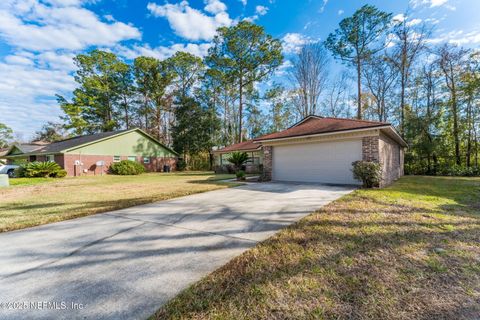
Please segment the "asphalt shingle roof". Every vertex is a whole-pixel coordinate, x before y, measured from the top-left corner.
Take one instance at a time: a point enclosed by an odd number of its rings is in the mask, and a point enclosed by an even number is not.
[[[237,151],[254,150],[262,146],[258,143],[254,143],[254,140],[249,140],[243,142],[234,144],[218,150],[215,151],[218,152],[230,152]]]
[[[51,143],[47,145],[41,146],[41,147],[31,151],[35,153],[55,153],[60,152],[64,150],[72,148],[91,142],[105,138],[127,131],[128,130],[122,130],[120,131],[104,132],[95,134],[80,136],[67,139]]]
[[[384,122],[338,118],[324,117],[311,116],[294,126],[282,131],[262,136],[253,140],[258,141],[285,138],[309,135],[327,133],[346,131],[351,130],[387,126],[391,124]]]

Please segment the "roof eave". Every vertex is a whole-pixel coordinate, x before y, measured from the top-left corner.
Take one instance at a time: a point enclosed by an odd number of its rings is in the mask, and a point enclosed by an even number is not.
[[[295,135],[296,136],[283,137],[267,139],[258,139],[254,141],[254,143],[271,142],[287,140],[291,140],[293,139],[311,137],[324,136],[338,134],[346,132],[355,132],[366,131],[391,127],[391,125],[383,125],[382,123],[382,125],[366,127],[362,128],[352,129],[346,129],[326,132],[313,134]]]

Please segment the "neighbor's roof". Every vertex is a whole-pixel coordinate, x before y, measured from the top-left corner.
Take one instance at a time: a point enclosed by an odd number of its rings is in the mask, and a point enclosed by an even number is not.
[[[151,136],[141,130],[137,128],[133,129],[98,133],[89,135],[79,136],[55,142],[45,145],[38,146],[30,151],[26,151],[23,147],[24,154],[44,154],[61,153],[85,145],[106,139],[129,132],[137,131],[142,134],[153,140],[171,152],[177,155],[177,153],[166,146]]]
[[[119,131],[105,132],[95,134],[80,136],[75,137],[55,142],[43,146],[35,150],[34,149],[35,153],[56,153],[86,144],[92,142],[116,135],[131,130],[123,130]]]
[[[221,153],[225,153],[237,151],[251,151],[256,150],[261,148],[262,147],[258,143],[254,143],[254,140],[250,140],[235,144],[213,151],[216,152]]]
[[[3,156],[4,156],[9,152],[10,148],[0,148],[0,157]]]
[[[390,126],[390,123],[373,121],[338,118],[313,116],[308,116],[288,129],[256,138],[255,141],[260,141],[278,139],[310,135],[347,131],[352,130],[372,128]]]

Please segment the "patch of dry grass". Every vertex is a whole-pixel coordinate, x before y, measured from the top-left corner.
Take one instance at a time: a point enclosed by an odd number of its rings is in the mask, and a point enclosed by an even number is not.
[[[389,188],[378,190],[359,190],[334,202],[246,252],[186,290],[158,311],[153,318],[162,319],[478,319],[480,315],[480,215],[478,211],[480,178],[405,177]]]
[[[78,217],[132,206],[207,191],[228,187],[235,184],[221,182],[217,180],[234,177],[231,175],[216,175],[212,173],[198,172],[190,173],[176,173],[166,174],[152,173],[135,176],[115,176],[111,175],[79,177],[75,178],[36,180],[29,181],[25,179],[8,188],[0,188],[0,232],[24,228]]]

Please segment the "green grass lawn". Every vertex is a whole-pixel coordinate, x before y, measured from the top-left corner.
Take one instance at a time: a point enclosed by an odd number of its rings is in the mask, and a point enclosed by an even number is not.
[[[480,319],[480,178],[426,177],[404,177],[389,188],[377,190],[359,190],[336,201],[287,228],[238,257],[184,291],[156,313],[152,318],[163,319]]]
[[[98,176],[89,176],[59,179],[47,178],[26,178],[10,179],[11,187],[0,188],[0,232],[8,231],[88,215],[181,196],[228,187],[237,184],[221,182],[219,180],[233,178],[235,175],[216,175],[210,172],[164,173],[150,173],[137,176],[116,176],[112,175]]]

